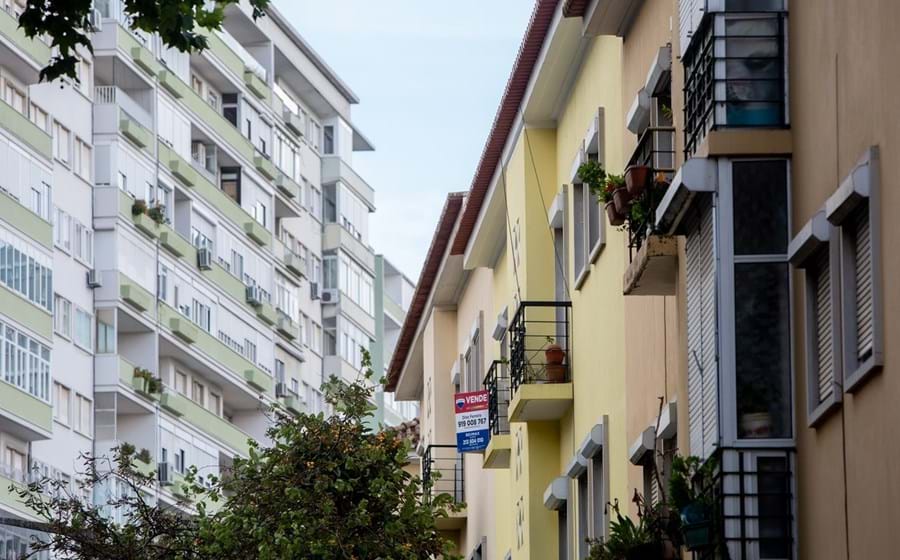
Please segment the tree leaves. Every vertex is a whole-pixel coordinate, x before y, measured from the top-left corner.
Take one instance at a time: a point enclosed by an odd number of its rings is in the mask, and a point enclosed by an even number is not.
[[[19,24],[28,38],[48,36],[55,53],[47,66],[41,70],[40,77],[42,81],[51,81],[64,76],[77,81],[76,69],[79,49],[93,52],[90,36],[95,30],[90,22],[93,0],[27,0],[26,8],[19,18]],[[122,0],[122,9],[132,28],[150,33],[158,33],[164,46],[175,48],[183,52],[201,51],[209,46],[205,35],[212,30],[221,29],[225,8],[231,4],[237,4],[240,0],[219,0],[215,2],[204,0]],[[263,17],[270,0],[250,0],[254,19]]]

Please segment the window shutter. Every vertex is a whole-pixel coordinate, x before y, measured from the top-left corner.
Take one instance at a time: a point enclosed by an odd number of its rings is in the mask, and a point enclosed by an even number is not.
[[[857,343],[857,359],[861,363],[870,357],[873,350],[874,340],[873,293],[873,281],[871,235],[868,204],[862,204],[851,224],[854,238],[854,265]]]
[[[713,221],[713,207],[707,202],[702,206],[690,225],[686,242],[687,300],[689,421],[691,453],[708,457],[715,449],[718,439],[718,388],[716,342],[716,276],[714,252]]]
[[[815,276],[814,281],[815,286],[814,301],[815,323],[815,339],[816,345],[815,352],[818,381],[818,403],[823,402],[832,396],[834,391],[835,367],[834,353],[832,292],[830,258],[830,253],[827,245],[819,254],[814,265]]]

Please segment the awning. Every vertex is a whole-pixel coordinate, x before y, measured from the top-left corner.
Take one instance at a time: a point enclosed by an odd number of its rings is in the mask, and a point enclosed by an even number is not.
[[[704,158],[693,158],[688,160],[683,164],[674,177],[656,211],[656,225],[660,234],[671,235],[679,233],[678,228],[695,195],[699,193],[713,193],[717,191],[718,177],[718,167],[715,160]]]

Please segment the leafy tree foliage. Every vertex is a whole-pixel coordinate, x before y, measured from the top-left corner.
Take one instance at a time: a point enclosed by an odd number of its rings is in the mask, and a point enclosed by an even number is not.
[[[55,550],[61,557],[94,560],[153,559],[192,560],[275,560],[302,559],[322,560],[367,559],[415,560],[441,555],[451,557],[449,544],[435,528],[435,521],[457,506],[447,494],[430,497],[431,489],[403,469],[408,460],[409,443],[390,430],[374,433],[368,430],[364,422],[371,411],[371,367],[365,379],[349,385],[332,377],[325,385],[326,399],[336,410],[331,416],[303,414],[294,417],[273,409],[276,419],[268,434],[273,444],[262,448],[253,441],[248,459],[236,459],[230,472],[203,480],[194,468],[186,474],[181,507],[168,507],[153,501],[149,493],[155,476],[142,474],[136,467],[133,447],[120,445],[113,460],[86,458],[85,486],[106,489],[115,481],[124,490],[98,506],[85,501],[68,493],[68,485],[45,479],[18,491],[21,498],[45,521],[39,524],[1,521],[48,532],[47,541],[34,541],[32,551]],[[119,522],[109,513],[118,511]]]
[[[122,9],[129,19],[133,29],[158,33],[164,45],[185,52],[204,50],[208,46],[205,34],[212,30],[221,28],[225,8],[230,4],[236,4],[240,0],[218,0],[212,3],[205,0],[122,0]],[[90,34],[95,31],[90,21],[90,14],[93,7],[93,0],[27,0],[26,8],[19,18],[19,24],[28,37],[48,36],[52,47],[56,47],[56,53],[46,68],[41,70],[41,80],[50,82],[62,75],[76,80],[77,49],[81,47],[93,53]],[[270,0],[250,0],[254,18],[263,17]]]

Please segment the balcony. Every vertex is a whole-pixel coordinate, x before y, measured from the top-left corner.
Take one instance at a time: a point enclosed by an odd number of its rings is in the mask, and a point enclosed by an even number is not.
[[[4,3],[4,8],[0,10],[0,43],[3,47],[0,53],[5,63],[14,63],[17,57],[10,56],[16,51],[26,56],[30,71],[28,75],[28,82],[38,82],[38,71],[48,64],[51,56],[51,49],[47,44],[38,39],[29,39],[19,27],[19,22],[15,15],[7,11],[6,6],[15,5],[11,3]]]
[[[277,176],[275,179],[275,184],[279,191],[290,199],[298,200],[300,196],[300,186],[287,175],[279,170]]]
[[[360,239],[353,235],[348,229],[337,223],[330,223],[325,225],[322,244],[323,250],[342,249],[352,256],[369,271],[374,271],[375,260],[373,251],[369,246]]]
[[[51,223],[45,220],[20,203],[6,192],[0,191],[0,219],[13,227],[18,231],[26,235],[48,249],[53,249],[53,228]]]
[[[207,435],[213,438],[231,450],[245,457],[249,455],[249,446],[247,442],[250,436],[240,429],[223,418],[206,409],[183,395],[168,388],[161,398],[160,406]]]
[[[192,346],[206,356],[244,381],[253,388],[261,392],[271,393],[272,378],[253,363],[227,346],[209,333],[197,327],[175,309],[164,303],[160,303],[160,324],[169,330],[172,334],[180,339],[185,337],[184,333],[191,329],[190,336],[193,340]]]
[[[711,460],[716,462],[716,473],[705,480],[695,480],[694,484],[703,501],[713,505],[708,511],[696,510],[697,521],[683,525],[684,535],[700,537],[693,546],[687,540],[696,560],[714,560],[724,556],[737,560],[764,558],[794,559],[796,521],[794,517],[795,503],[793,472],[796,467],[795,453],[789,449],[717,449]]]
[[[0,125],[19,139],[35,152],[40,155],[49,160],[52,156],[52,143],[51,136],[34,124],[30,120],[4,101],[0,100]],[[1,9],[0,14],[6,14]],[[5,15],[0,15],[1,19]]]
[[[243,225],[243,229],[247,235],[249,237],[260,246],[268,246],[271,242],[271,234],[265,227],[254,219],[251,218],[244,221]]]
[[[175,231],[172,227],[167,224],[162,224],[159,228],[159,233],[160,245],[176,257],[184,258],[184,260],[192,265],[196,264],[196,250],[190,242]]]
[[[123,274],[119,272],[118,276],[119,280],[119,296],[124,302],[128,304],[139,312],[148,312],[152,313],[156,300],[155,296],[141,286],[136,282]]]
[[[785,32],[787,25],[787,14],[782,12],[729,13],[709,12],[704,17],[683,57],[685,76],[684,94],[685,98],[685,150],[686,158],[696,154],[710,133],[719,129],[787,129],[786,47]]]
[[[306,261],[299,255],[290,250],[281,240],[277,240],[274,244],[274,250],[275,256],[290,272],[299,277],[306,277]]]
[[[299,331],[298,327],[290,317],[281,311],[277,311],[277,317],[276,328],[279,333],[289,340],[296,340],[299,336]]]
[[[50,438],[52,433],[52,408],[50,404],[41,400],[11,384],[0,380],[0,402],[4,403],[0,414],[0,429],[14,434],[27,441],[41,440]]]
[[[23,488],[32,482],[36,481],[31,472],[25,472],[14,469],[5,464],[0,464],[0,505],[5,509],[9,509],[26,520],[33,521],[39,521],[40,519],[37,512],[29,508],[23,503],[16,492],[16,488]],[[15,552],[11,550],[11,554],[15,555]]]
[[[458,453],[455,445],[430,445],[426,448],[422,463],[423,500],[429,500],[434,496],[442,494],[449,495],[454,503],[465,506],[465,472],[463,455]],[[463,508],[460,512],[450,512],[447,517],[436,519],[436,528],[440,530],[459,530],[465,526],[466,512]]]
[[[340,181],[345,184],[359,196],[373,212],[375,208],[374,189],[360,176],[356,172],[352,167],[339,156],[335,155],[322,155],[322,168],[321,181],[322,185],[331,184]]]
[[[484,381],[484,385],[489,394],[489,422],[490,440],[483,457],[483,468],[508,468],[510,463],[511,447],[508,413],[510,401],[510,382],[506,361],[494,360],[489,369]]]
[[[509,407],[509,422],[560,420],[573,403],[573,390],[570,367],[571,361],[570,348],[571,302],[541,301],[524,301],[520,305],[509,327],[511,339],[510,376],[512,398]]]

